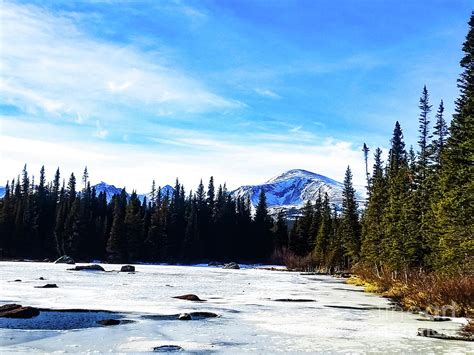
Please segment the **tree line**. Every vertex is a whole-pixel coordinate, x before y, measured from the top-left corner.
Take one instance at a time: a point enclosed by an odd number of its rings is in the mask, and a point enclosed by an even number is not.
[[[464,56],[460,63],[462,72],[458,80],[460,95],[455,104],[455,112],[448,128],[444,115],[444,105],[441,99],[435,114],[433,127],[431,127],[432,111],[428,89],[424,86],[419,101],[419,125],[417,147],[407,149],[400,124],[396,122],[390,142],[390,148],[385,163],[381,148],[375,148],[373,172],[369,174],[368,167],[369,146],[363,145],[367,179],[368,198],[362,213],[357,213],[358,207],[353,196],[350,169],[346,174],[344,185],[344,199],[341,218],[334,211],[332,220],[327,200],[319,198],[314,204],[308,203],[290,233],[290,249],[297,254],[308,258],[308,262],[320,268],[331,268],[339,266],[347,269],[355,265],[373,268],[378,275],[381,271],[404,272],[414,268],[444,273],[474,273],[474,61],[474,12],[469,21],[469,31],[463,46]]]
[[[369,199],[361,221],[362,229],[361,251],[360,256],[362,262],[378,271],[383,267],[400,271],[415,267],[433,271],[450,273],[474,271],[474,81],[474,12],[469,21],[469,31],[463,46],[464,56],[460,62],[462,72],[458,80],[460,95],[455,103],[455,112],[448,129],[444,116],[444,106],[441,100],[436,112],[432,131],[430,125],[432,108],[426,86],[423,90],[419,102],[419,129],[418,150],[406,149],[401,128],[397,121],[394,129],[387,161],[384,165],[380,149],[375,150],[375,162],[368,189]]]
[[[81,188],[77,188],[75,175],[71,174],[67,184],[61,183],[59,168],[52,182],[46,183],[44,167],[40,172],[39,183],[35,184],[25,167],[20,177],[7,183],[4,197],[0,201],[0,246],[3,256],[48,257],[66,254],[82,259],[105,259],[113,262],[130,261],[185,262],[208,260],[268,261],[273,252],[279,255],[290,254],[307,259],[317,267],[331,270],[348,269],[357,264],[373,268],[378,272],[382,269],[401,271],[416,268],[446,272],[472,271],[474,264],[474,170],[474,13],[469,20],[470,29],[463,46],[464,56],[460,63],[463,70],[458,80],[460,95],[455,104],[455,111],[449,127],[445,121],[443,100],[438,106],[433,127],[431,127],[432,111],[428,89],[424,86],[419,102],[419,126],[417,148],[407,149],[399,121],[395,125],[386,162],[380,148],[375,148],[372,174],[368,170],[369,147],[364,143],[363,149],[366,165],[368,200],[361,212],[352,183],[352,173],[348,166],[344,181],[342,210],[330,204],[328,196],[320,194],[316,201],[308,201],[290,229],[282,211],[274,219],[269,216],[263,188],[254,212],[248,198],[232,197],[224,184],[215,189],[212,177],[206,191],[202,180],[195,192],[187,193],[177,179],[173,194],[165,193],[153,183],[149,200],[140,201],[135,191],[129,197],[125,189],[108,202],[104,192],[97,193],[90,185],[87,167],[83,174]]]
[[[186,195],[183,185],[177,180],[172,193],[155,187],[154,181],[149,198],[140,199],[134,190],[129,196],[125,189],[108,201],[104,191],[97,193],[88,180],[89,174],[86,167],[82,179],[82,184],[79,190],[73,173],[66,183],[61,181],[59,168],[52,182],[46,183],[44,166],[40,172],[39,182],[36,186],[25,166],[20,177],[7,183],[4,197],[0,201],[1,248],[4,257],[27,257],[42,258],[69,255],[79,259],[100,259],[112,262],[135,261],[170,262],[190,262],[204,260],[235,260],[262,261],[268,259],[273,249],[274,235],[279,234],[282,224],[274,223],[268,214],[265,194],[261,194],[253,217],[249,198],[232,198],[225,185],[215,188],[213,178],[209,181],[207,192],[202,181],[195,191]]]

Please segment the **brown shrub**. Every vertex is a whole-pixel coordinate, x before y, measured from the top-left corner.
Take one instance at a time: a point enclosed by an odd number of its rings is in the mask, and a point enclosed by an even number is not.
[[[375,285],[375,288],[386,297],[392,298],[399,302],[406,309],[417,309],[426,311],[431,314],[446,316],[474,316],[474,276],[470,275],[440,275],[433,273],[428,273],[421,270],[405,270],[403,273],[386,270],[377,270],[368,267],[358,266],[352,271],[366,283]]]
[[[309,254],[305,256],[300,256],[294,253],[287,249],[283,249],[274,252],[272,256],[272,261],[284,264],[289,270],[298,271],[309,272],[313,272],[317,270],[319,265],[312,254]]]

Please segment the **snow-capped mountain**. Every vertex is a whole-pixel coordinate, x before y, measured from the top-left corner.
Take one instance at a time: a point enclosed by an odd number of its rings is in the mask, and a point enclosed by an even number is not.
[[[102,181],[98,184],[94,185],[97,194],[103,191],[106,195],[107,201],[110,202],[113,196],[121,193],[122,189],[106,183]],[[167,193],[171,196],[174,192],[174,189],[170,185],[166,185],[161,188],[161,193],[164,197]],[[145,195],[149,201],[150,197],[150,194],[138,194],[138,198],[143,202]],[[127,197],[130,197],[130,192],[132,191],[127,191]]]
[[[258,204],[259,196],[262,189],[265,193],[268,207],[271,214],[274,215],[280,211],[285,212],[289,217],[297,215],[308,200],[314,202],[317,198],[320,191],[323,197],[326,192],[330,198],[330,203],[340,207],[342,203],[342,198],[343,184],[328,177],[304,170],[300,169],[293,169],[269,180],[265,184],[243,186],[233,191],[232,193],[234,197],[249,197],[251,202],[254,207]],[[363,201],[362,195],[357,194],[357,199]]]
[[[113,196],[121,193],[122,188],[118,188],[113,185],[110,185],[102,181],[100,183],[93,186],[95,188],[97,196],[101,192],[105,193],[107,201],[109,202],[111,201]]]
[[[101,182],[93,186],[95,188],[97,196],[101,192],[105,192],[107,201],[110,202],[113,196],[121,193],[122,189],[113,185],[111,185],[105,182],[101,181]],[[174,193],[174,189],[171,185],[166,185],[161,188],[161,193],[163,197],[167,194],[171,197]],[[149,194],[138,194],[138,198],[143,202],[145,195],[149,201],[151,195]],[[0,198],[3,198],[5,194],[5,187],[0,186]],[[127,197],[131,197],[130,196],[131,191],[127,191]]]

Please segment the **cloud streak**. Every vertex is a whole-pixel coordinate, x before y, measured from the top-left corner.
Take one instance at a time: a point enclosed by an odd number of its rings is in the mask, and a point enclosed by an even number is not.
[[[256,88],[255,87],[254,91],[261,96],[262,96],[274,99],[279,99],[282,97],[273,91],[268,89]]]
[[[247,137],[245,142],[241,141],[235,136],[174,129],[163,129],[163,137],[156,138],[157,146],[143,146],[124,143],[120,145],[113,144],[106,141],[99,141],[93,144],[70,138],[72,133],[48,124],[22,123],[20,128],[24,132],[21,137],[10,135],[11,129],[15,122],[3,119],[4,134],[0,136],[0,151],[4,154],[2,168],[2,178],[5,180],[16,176],[26,162],[32,171],[38,171],[43,163],[51,175],[58,165],[67,175],[72,171],[79,175],[86,164],[90,169],[92,181],[104,180],[117,185],[137,189],[141,192],[147,191],[152,180],[156,179],[159,184],[170,184],[178,176],[188,189],[195,188],[201,178],[206,179],[213,175],[219,183],[226,182],[231,189],[241,185],[260,183],[288,169],[299,168],[313,171],[342,181],[347,164],[352,166],[356,184],[364,184],[364,166],[362,154],[352,143],[329,138],[321,139],[316,142],[299,142],[296,134],[291,141],[277,140],[272,137],[263,138],[257,134]],[[39,139],[33,133],[39,129],[46,130],[53,136],[66,137],[53,143],[49,138]]]
[[[19,107],[30,114],[74,115],[96,119],[100,116],[117,118],[119,110],[109,110],[110,107],[133,107],[150,112],[195,113],[237,108],[241,104],[234,100],[225,98],[208,90],[204,84],[182,71],[170,67],[160,53],[148,54],[135,47],[108,43],[89,37],[78,29],[71,17],[54,15],[34,6],[24,6],[6,2],[1,4],[2,18],[2,29],[0,33],[0,41],[2,45],[1,65],[2,77],[0,84],[0,91],[6,102]]]

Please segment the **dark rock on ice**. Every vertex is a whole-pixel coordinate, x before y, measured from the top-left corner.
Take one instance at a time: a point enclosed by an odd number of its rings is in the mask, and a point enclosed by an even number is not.
[[[35,286],[35,288],[57,288],[59,287],[55,284],[46,284],[42,286]]]
[[[103,267],[97,264],[94,264],[90,265],[76,266],[75,268],[69,269],[67,270],[78,271],[88,270],[93,271],[105,271]]]
[[[186,295],[174,296],[173,298],[181,299],[184,300],[193,301],[202,302],[206,300],[200,299],[197,295],[191,294],[184,294]]]
[[[219,315],[211,312],[199,311],[195,311],[197,312],[190,312],[190,317],[191,315],[192,319],[209,318],[214,318],[219,317]]]
[[[120,271],[123,272],[135,272],[135,267],[132,265],[125,265],[123,266],[122,266]]]
[[[39,315],[40,311],[37,309],[33,307],[22,307],[21,305],[13,304],[8,304],[1,307],[0,308],[0,317],[11,318],[17,318],[26,319],[35,317]]]
[[[419,328],[418,331],[418,336],[433,338],[437,339],[450,340],[470,341],[474,341],[474,337],[466,336],[451,336],[441,333],[440,333],[435,330],[426,328]]]
[[[191,320],[192,318],[190,314],[188,313],[183,313],[178,316],[178,320]]]
[[[435,316],[431,316],[429,317],[419,318],[416,320],[421,321],[428,321],[441,322],[450,321],[452,320],[448,317]]]
[[[154,347],[153,350],[155,352],[168,352],[179,351],[183,351],[185,350],[181,347],[177,345],[161,345],[163,346]]]
[[[21,305],[15,304],[7,304],[0,306],[0,313],[12,310],[18,308],[22,307]]]
[[[97,321],[97,323],[106,326],[117,325],[121,323],[121,321],[116,319],[105,319]]]

